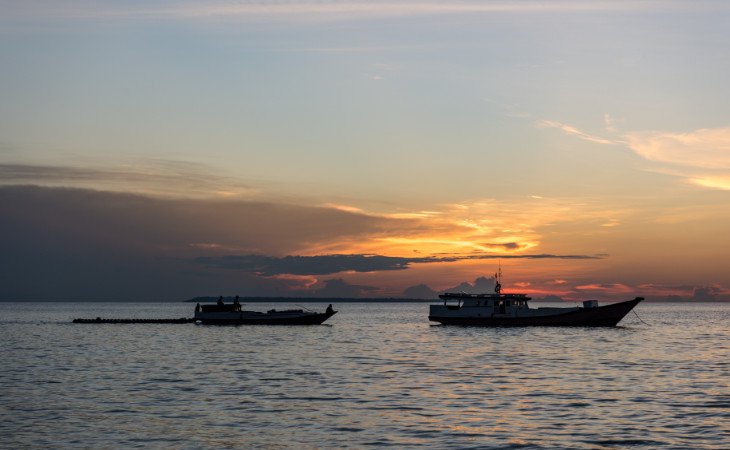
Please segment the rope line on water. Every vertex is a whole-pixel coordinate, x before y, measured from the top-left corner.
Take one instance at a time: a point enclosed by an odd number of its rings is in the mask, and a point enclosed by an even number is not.
[[[648,326],[650,326],[650,325],[642,320],[638,314],[635,309],[632,309],[632,310],[636,316],[639,320],[639,321]]]

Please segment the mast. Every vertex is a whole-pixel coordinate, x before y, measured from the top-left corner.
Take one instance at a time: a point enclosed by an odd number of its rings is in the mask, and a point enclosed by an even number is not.
[[[501,271],[501,262],[500,260],[497,273],[495,273],[495,280],[496,278],[495,288],[494,288],[496,293],[499,294],[501,290],[501,280],[502,276]]]

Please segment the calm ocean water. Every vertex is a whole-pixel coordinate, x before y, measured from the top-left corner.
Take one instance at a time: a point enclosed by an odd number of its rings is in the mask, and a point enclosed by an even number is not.
[[[0,374],[0,448],[360,448],[376,446],[445,448],[594,449],[636,448],[657,449],[730,449],[730,304],[643,304],[632,313],[616,328],[464,328],[433,325],[427,321],[428,304],[334,303],[340,312],[323,326],[209,326],[190,324],[143,324],[97,325],[71,324],[72,318],[175,318],[192,316],[192,304],[0,303],[0,331],[2,338]],[[251,309],[265,310],[273,305],[251,304]],[[323,310],[326,304],[305,304],[310,308]]]

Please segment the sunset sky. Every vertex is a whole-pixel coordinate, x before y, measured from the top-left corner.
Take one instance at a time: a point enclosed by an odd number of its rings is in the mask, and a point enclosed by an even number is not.
[[[730,301],[730,1],[660,1],[344,1],[0,0],[0,300],[180,300],[207,295],[388,297],[431,296],[446,289],[480,290],[501,264],[505,291],[529,293],[535,298],[622,300],[641,295],[651,300]]]

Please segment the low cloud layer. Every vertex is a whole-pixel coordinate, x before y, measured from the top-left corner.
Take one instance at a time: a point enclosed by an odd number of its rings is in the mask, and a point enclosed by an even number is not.
[[[252,255],[238,256],[230,255],[193,258],[192,262],[209,268],[233,270],[257,274],[261,276],[272,276],[284,274],[299,275],[325,275],[343,272],[372,272],[398,270],[403,270],[414,264],[442,263],[466,260],[487,259],[600,259],[601,256],[537,254],[515,255],[466,255],[460,256],[411,258],[376,255],[349,254],[347,255],[287,256],[279,258],[261,255]]]
[[[196,258],[211,256],[221,257],[232,253],[282,255],[294,253],[313,242],[342,239],[379,231],[387,220],[330,209],[260,202],[184,200],[171,200],[80,189],[44,188],[29,186],[8,186],[0,188],[0,246],[3,250],[0,264],[4,279],[0,286],[0,300],[103,299],[130,299],[169,300],[224,291],[265,295],[280,295],[298,285],[297,280],[267,279],[240,270],[232,271],[190,263]]]
[[[312,247],[326,247],[333,242],[380,242],[384,237],[405,235],[412,228],[423,234],[429,225],[420,220],[380,217],[328,207],[314,207],[263,202],[165,199],[90,190],[31,186],[0,186],[0,241],[3,251],[0,267],[5,278],[0,288],[0,300],[170,300],[214,293],[234,293],[246,295],[308,295],[318,290],[325,292],[343,291],[376,294],[377,287],[363,285],[352,288],[320,278],[329,275],[404,270],[419,264],[448,263],[467,260],[500,258],[557,259],[594,259],[600,256],[581,255],[476,253],[410,257],[399,257],[365,253],[301,255]]]
[[[390,257],[379,255],[333,255],[311,256],[288,256],[280,258],[261,255],[252,255],[240,256],[229,255],[217,257],[201,257],[193,259],[193,263],[212,268],[233,270],[253,273],[263,276],[271,276],[283,274],[302,275],[324,275],[350,271],[359,272],[368,272],[398,270],[406,269],[413,260],[405,258]]]

